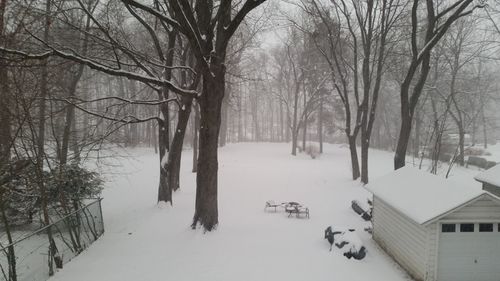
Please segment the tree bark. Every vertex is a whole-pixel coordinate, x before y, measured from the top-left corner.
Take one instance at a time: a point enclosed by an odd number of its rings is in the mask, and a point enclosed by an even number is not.
[[[228,121],[228,112],[229,104],[228,99],[229,99],[228,95],[231,91],[231,86],[228,82],[227,88],[227,92],[223,99],[222,106],[221,124],[220,137],[220,147],[221,147],[225,146],[227,141]]]
[[[363,184],[367,184],[369,180],[369,170],[368,172],[369,164],[368,166],[369,149],[370,136],[369,133],[365,131],[367,130],[362,130],[361,135],[361,181]]]
[[[67,162],[71,135],[76,133],[75,131],[71,132],[75,125],[75,106],[70,104],[66,106],[66,110],[65,125],[64,125],[62,141],[60,156],[60,165],[65,165]],[[76,97],[76,89],[83,72],[84,65],[77,65],[78,69],[76,74],[70,83],[68,90],[68,96],[70,99]]]
[[[9,161],[10,157],[11,145],[11,123],[10,100],[11,100],[9,91],[7,70],[5,61],[0,60],[0,120],[1,118],[0,127],[0,168]]]
[[[308,119],[307,104],[307,93],[305,85],[303,85],[304,92],[303,97],[303,108],[304,106],[303,113],[303,130],[302,135],[303,133],[302,146],[302,151],[304,151],[306,150],[307,132]]]
[[[488,147],[488,141],[487,126],[486,119],[484,111],[484,106],[485,108],[484,102],[482,105],[481,114],[483,126],[483,132],[484,144],[484,148],[487,149]]]
[[[458,124],[456,125],[458,125],[459,137],[459,153],[457,157],[458,158],[457,160],[460,166],[464,166],[465,164],[465,132],[464,127],[462,123]]]
[[[158,120],[158,145],[159,151],[160,171],[160,175],[158,193],[158,202],[162,201],[172,203],[172,189],[169,187],[167,178],[168,174],[168,170],[167,163],[168,165],[169,144],[168,140],[169,136],[168,130],[169,124],[168,120]],[[166,104],[162,104],[160,107],[163,116],[168,115],[168,107]]]
[[[10,158],[11,138],[11,124],[10,101],[11,99],[9,91],[9,85],[7,67],[7,61],[0,59],[0,120],[2,120],[0,123],[0,169],[8,162]],[[6,8],[7,0],[0,0],[0,40],[6,43],[6,36],[4,33],[4,17]]]
[[[167,164],[169,170],[167,176],[168,180],[168,184],[173,191],[177,191],[180,187],[179,180],[180,182],[180,172],[183,143],[188,122],[191,111],[192,101],[192,97],[183,97],[181,101],[182,106],[179,110],[178,117],[178,121],[177,125],[172,142],[169,155],[168,156],[168,166]]]
[[[199,140],[198,134],[200,127],[200,113],[199,106],[197,103],[193,105],[195,113],[194,117],[193,136],[193,163],[192,172],[195,173],[197,172],[198,160],[198,142],[199,144],[198,138]]]
[[[6,214],[6,205],[3,196],[2,190],[0,190],[0,214],[5,230],[7,238],[7,244],[11,245],[8,246],[6,251],[8,267],[8,275],[7,277],[9,281],[17,281],[17,269],[16,262],[15,247],[12,245],[13,241],[12,235],[9,222],[8,223],[8,218]]]
[[[164,103],[160,105],[160,112],[163,118],[158,122],[158,142],[160,161],[160,175],[158,193],[158,202],[163,201],[172,203],[172,189],[168,184],[168,160],[170,148],[170,128],[169,103]],[[165,61],[165,70],[164,77],[168,82],[172,77],[172,71],[170,67],[173,65],[174,55],[174,50],[178,33],[174,31],[169,34],[168,47],[168,52]],[[165,87],[158,92],[159,99],[165,101],[169,99],[169,90]]]
[[[356,143],[356,136],[349,136],[348,139],[349,146],[351,159],[352,177],[354,181],[360,177],[360,170],[358,158]]]
[[[319,149],[319,153],[323,153],[323,102],[324,104],[323,97],[320,102],[318,116],[318,133]]]
[[[400,132],[397,144],[395,153],[394,162],[395,170],[405,166],[406,162],[406,153],[410,136],[411,134],[412,118],[410,114],[402,114]]]
[[[44,223],[47,227],[50,223],[50,220],[48,212],[48,202],[44,178],[44,170],[45,148],[44,150],[45,138],[46,100],[48,93],[48,73],[47,58],[42,63],[42,70],[40,86],[38,121],[38,135],[36,139],[36,173],[40,195],[40,201]],[[56,245],[54,241],[51,228],[47,228],[47,232],[49,243],[49,256],[48,260],[49,276],[54,274],[53,262],[58,252]],[[51,0],[47,0],[45,4],[45,22],[43,38],[44,42],[48,42],[49,36],[49,32],[51,21],[50,15],[51,7]]]
[[[197,174],[197,182],[195,210],[192,226],[194,228],[198,225],[202,226],[206,231],[210,231],[217,227],[218,221],[218,203],[217,196],[218,174],[218,143],[221,120],[221,113],[222,101],[224,96],[225,74],[225,68],[222,63],[217,64],[216,62],[211,65],[211,73],[203,73],[203,88],[201,97],[199,98],[200,106],[200,113],[199,152]]]

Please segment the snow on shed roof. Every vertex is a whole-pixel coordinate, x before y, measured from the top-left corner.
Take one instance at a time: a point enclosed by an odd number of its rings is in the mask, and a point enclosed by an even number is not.
[[[474,177],[477,180],[481,182],[485,182],[492,185],[499,187],[500,187],[500,164],[497,164],[497,165],[480,173]]]
[[[374,194],[374,195],[419,224],[425,224],[438,217],[486,193],[488,193],[476,186],[468,186],[443,177],[434,175],[412,167],[403,167],[387,175],[373,181],[365,187]]]

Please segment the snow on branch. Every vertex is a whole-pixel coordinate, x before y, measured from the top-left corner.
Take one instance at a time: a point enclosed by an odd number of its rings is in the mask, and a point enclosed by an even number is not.
[[[52,48],[48,51],[36,54],[0,47],[0,55],[7,54],[18,56],[25,59],[42,60],[52,56],[56,56],[86,65],[92,69],[114,76],[124,77],[131,80],[163,86],[176,93],[181,95],[196,96],[197,92],[193,90],[186,90],[179,87],[167,80],[155,77],[140,74],[110,67],[96,61],[73,54]]]

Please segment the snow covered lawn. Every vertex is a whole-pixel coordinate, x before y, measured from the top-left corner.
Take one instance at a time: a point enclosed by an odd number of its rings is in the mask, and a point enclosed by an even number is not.
[[[157,157],[150,149],[135,149],[131,153],[136,159],[122,161],[123,166],[116,166],[103,195],[103,208],[106,233],[87,250],[64,267],[50,281],[93,281],[97,280],[110,281],[136,280],[145,281],[172,280],[215,280],[219,281],[270,280],[305,281],[336,280],[340,281],[373,280],[395,281],[408,280],[408,276],[374,243],[369,234],[361,230],[367,225],[350,208],[351,199],[364,200],[369,194],[359,183],[350,180],[349,149],[329,144],[320,158],[314,160],[303,154],[294,158],[289,152],[289,144],[253,144],[233,144],[220,150],[219,167],[219,228],[214,232],[205,234],[200,230],[192,231],[189,226],[193,215],[195,192],[195,175],[191,173],[191,151],[186,151],[183,160],[181,190],[174,195],[174,208],[155,205],[158,178]],[[357,228],[368,251],[366,258],[360,261],[346,259],[336,247],[329,253],[329,243],[323,239],[325,228],[330,225]],[[266,200],[285,201],[297,201],[310,208],[310,219],[288,218],[284,212],[263,212]],[[374,150],[371,155],[371,179],[376,178],[392,170],[392,154]]]

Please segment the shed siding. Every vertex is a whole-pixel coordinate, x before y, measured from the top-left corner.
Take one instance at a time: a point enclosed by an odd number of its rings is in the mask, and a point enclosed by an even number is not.
[[[429,240],[428,243],[429,246],[427,268],[427,277],[426,281],[435,281],[437,274],[437,269],[436,264],[437,266],[438,242],[439,229],[437,221],[427,226]]]
[[[419,225],[403,215],[380,199],[375,196],[374,199],[373,222],[373,237],[379,244],[383,248],[403,267],[417,280],[425,280],[427,265],[426,261],[428,253],[428,235],[427,228]]]
[[[444,217],[438,221],[430,224],[426,227],[428,232],[429,242],[428,241],[429,248],[428,257],[427,272],[428,276],[426,281],[435,281],[437,277],[437,265],[438,259],[437,255],[438,251],[438,238],[440,231],[439,227],[442,220],[460,222],[469,221],[475,223],[482,220],[485,221],[500,221],[500,205],[496,203],[486,196],[483,196],[478,200]]]
[[[452,213],[442,218],[442,220],[458,220],[462,221],[467,220],[471,220],[471,222],[476,222],[479,220],[491,220],[496,221],[500,220],[500,205],[484,195],[480,199]]]
[[[500,187],[484,182],[483,183],[483,190],[485,190],[495,195],[500,197]]]

